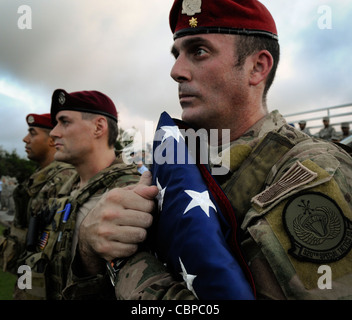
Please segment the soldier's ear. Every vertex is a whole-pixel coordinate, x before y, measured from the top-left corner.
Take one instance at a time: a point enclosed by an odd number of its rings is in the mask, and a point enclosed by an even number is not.
[[[54,139],[50,136],[49,137],[49,146],[51,147],[55,147],[55,143]]]
[[[107,132],[108,128],[107,119],[103,116],[99,116],[95,118],[95,128],[94,135],[97,137],[99,137]]]
[[[264,80],[264,84],[273,66],[273,58],[270,53],[266,50],[261,50],[251,56],[252,62],[252,68],[250,78],[250,84],[254,86],[258,85],[259,84]]]

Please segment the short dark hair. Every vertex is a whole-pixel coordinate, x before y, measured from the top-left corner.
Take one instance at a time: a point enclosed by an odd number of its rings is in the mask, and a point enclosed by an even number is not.
[[[108,132],[109,130],[108,139],[108,146],[110,147],[114,147],[118,136],[118,126],[117,122],[113,119],[109,117],[106,117],[108,125]]]
[[[108,127],[108,145],[110,148],[114,147],[118,136],[118,126],[117,122],[113,119],[109,117],[106,117],[104,116],[107,121]],[[98,115],[96,114],[86,112],[82,112],[82,119],[92,119]]]
[[[257,36],[239,35],[236,41],[237,60],[236,67],[242,67],[247,57],[253,54],[262,50],[266,50],[272,55],[273,59],[273,66],[267,78],[264,90],[263,97],[263,101],[266,106],[266,101],[267,93],[273,82],[279,62],[280,56],[280,46],[277,40],[266,37]]]

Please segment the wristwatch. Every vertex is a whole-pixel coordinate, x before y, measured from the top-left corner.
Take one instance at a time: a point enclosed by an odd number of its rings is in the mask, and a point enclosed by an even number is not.
[[[115,286],[117,282],[118,274],[122,267],[124,266],[128,259],[126,258],[116,258],[108,262],[108,261],[106,262],[108,274],[110,278],[112,285]]]

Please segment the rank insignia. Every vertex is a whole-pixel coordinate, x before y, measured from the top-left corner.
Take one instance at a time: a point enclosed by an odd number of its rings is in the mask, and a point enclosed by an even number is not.
[[[197,13],[201,13],[201,7],[202,1],[200,0],[183,0],[182,7],[182,14],[187,14],[188,16],[192,16]]]
[[[337,261],[346,255],[350,250],[352,246],[352,222],[345,217],[340,208],[334,200],[321,193],[310,192],[297,195],[286,204],[283,214],[283,223],[290,238],[292,247],[288,252],[298,260],[319,263],[327,263]]]
[[[189,21],[189,25],[193,28],[197,27],[198,23],[197,18],[192,17]]]

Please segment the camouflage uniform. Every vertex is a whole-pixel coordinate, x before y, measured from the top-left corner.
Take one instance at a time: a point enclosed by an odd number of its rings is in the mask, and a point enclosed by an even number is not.
[[[278,112],[274,111],[257,123],[240,138],[232,143],[230,148],[224,151],[231,155],[222,159],[230,159],[230,163],[222,163],[230,169],[228,175],[216,177],[227,195],[236,212],[236,219],[241,228],[241,246],[250,268],[255,282],[258,299],[352,299],[352,293],[352,197],[352,158],[344,151],[334,144],[310,137],[288,125]],[[117,297],[121,299],[195,299],[191,292],[184,288],[182,283],[175,283],[162,265],[156,268],[153,256],[144,256],[140,253],[134,257],[121,269],[115,289]],[[331,268],[332,284],[330,289],[323,289],[319,279],[326,274],[318,270],[321,265]]]
[[[115,287],[116,297],[108,273],[100,274],[83,278],[79,276],[79,268],[80,266],[79,255],[73,253],[74,258],[68,276],[67,285],[62,292],[64,299],[111,299],[134,300],[177,299],[195,299],[192,293],[182,284],[176,281],[161,262],[157,260],[148,248],[148,243],[140,246],[140,251],[127,260],[125,267],[119,274],[119,278]],[[136,166],[127,166],[120,164],[125,172],[125,175],[120,178],[111,185],[106,181],[112,178],[111,171],[109,168],[92,179],[104,181],[109,185],[109,190],[113,187],[122,187],[139,181],[139,176]],[[96,193],[94,203],[98,201],[100,197],[107,189],[103,189]],[[85,211],[88,211],[95,206],[92,202]],[[80,195],[85,194],[81,190]],[[75,198],[80,197],[76,193]],[[82,203],[88,204],[82,199]],[[75,243],[72,248],[75,250]],[[120,281],[120,278],[127,281]],[[76,243],[78,241],[72,240]],[[103,180],[101,180],[103,174]]]
[[[185,282],[176,281],[174,277],[161,262],[156,259],[154,255],[146,251],[141,251],[130,258],[118,274],[115,290],[116,298],[120,300],[196,300],[196,298],[192,292],[187,289]]]
[[[318,134],[318,137],[325,140],[331,140],[332,138],[336,133],[336,132],[334,128],[335,127],[329,126],[326,129],[325,127],[320,130]]]
[[[35,217],[46,211],[49,197],[56,197],[60,189],[63,185],[76,171],[72,166],[61,162],[54,161],[44,168],[36,170],[26,181],[16,187],[13,194],[16,210],[13,223],[8,236],[4,237],[0,240],[0,248],[1,252],[0,259],[3,270],[11,272],[17,275],[18,259],[21,253],[23,253],[26,247],[26,239],[30,218]]]
[[[352,299],[352,170],[352,158],[345,152],[334,144],[313,138],[309,138],[288,125],[276,110],[256,124],[239,139],[233,142],[229,150],[231,158],[229,165],[230,173],[222,179],[221,184],[235,210],[242,232],[241,245],[251,270],[256,286],[258,299]],[[321,282],[325,279],[330,284],[330,269],[331,271],[331,289],[325,289]]]
[[[90,179],[88,183],[82,188],[78,190],[79,174],[74,175],[61,189],[57,198],[50,200],[49,213],[52,217],[51,221],[42,229],[41,239],[35,252],[27,255],[23,261],[32,268],[32,289],[25,290],[28,299],[63,299],[62,291],[65,287],[70,273],[69,281],[70,285],[67,290],[66,298],[85,299],[85,298],[108,299],[113,296],[112,287],[106,275],[102,275],[81,279],[74,275],[75,269],[70,270],[72,258],[75,254],[77,239],[78,220],[81,222],[86,214],[92,209],[103,194],[110,189],[116,187],[120,187],[139,182],[139,175],[134,165],[126,166],[122,161],[122,157],[117,157],[113,164]],[[63,222],[68,203],[71,207],[67,222]]]

